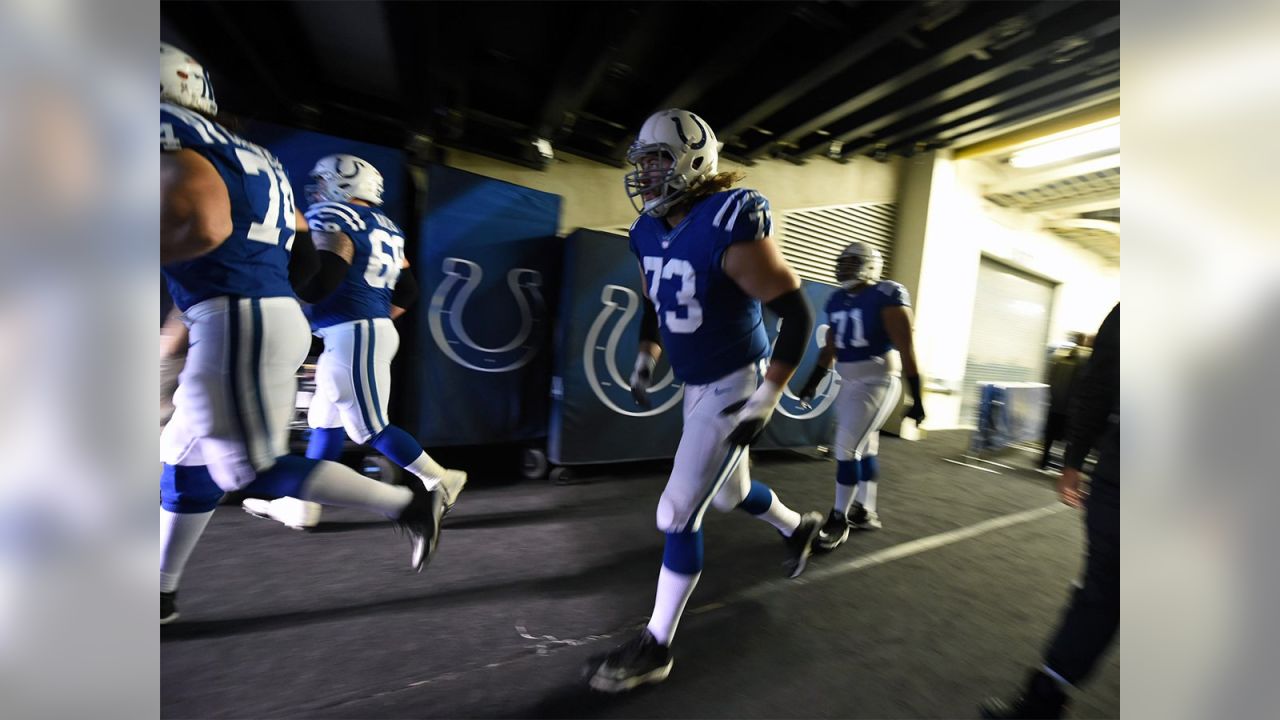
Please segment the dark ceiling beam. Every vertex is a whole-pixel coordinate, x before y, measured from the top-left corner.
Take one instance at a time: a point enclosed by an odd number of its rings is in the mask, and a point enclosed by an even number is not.
[[[1026,94],[1080,75],[1103,70],[1119,61],[1119,50],[1112,50],[1087,59],[1073,62],[1063,68],[1030,81],[964,105],[946,113],[929,118],[918,124],[882,138],[869,138],[852,145],[846,143],[842,151],[844,157],[854,156],[876,145],[891,146],[908,139],[923,138],[932,130],[999,106]]]
[[[794,13],[797,6],[784,6],[780,8],[772,3],[762,3],[733,31],[725,34],[728,39],[708,54],[709,59],[687,76],[685,80],[654,106],[650,114],[669,108],[692,108],[707,90],[724,81],[765,48],[784,27],[786,18]],[[632,129],[610,149],[610,156],[621,159],[634,139],[636,132]]]
[[[727,40],[712,52],[708,53],[709,59],[686,77],[684,81],[657,103],[654,112],[670,108],[689,108],[710,88],[723,81],[766,47],[785,26],[787,17],[795,12],[795,8],[790,6],[780,7],[769,3],[760,5],[733,31],[726,33]]]
[[[220,3],[209,3],[206,5],[224,37],[230,40],[233,51],[244,57],[253,68],[257,81],[261,82],[271,97],[283,99],[292,96],[274,79],[280,68],[265,60],[254,43],[249,40]]]
[[[891,43],[918,21],[921,15],[921,7],[913,3],[906,6],[883,24],[869,29],[843,51],[822,63],[801,77],[791,81],[783,88],[754,106],[722,128],[718,134],[721,140],[728,142],[763,120],[773,115],[842,73],[860,61]]]
[[[805,159],[837,142],[843,145],[851,141],[871,134],[925,111],[1024,71],[1053,56],[1058,48],[1056,43],[1042,46],[991,69],[969,77],[958,83],[922,98],[911,104],[863,123],[833,138],[828,138],[812,144],[798,153],[790,154],[797,159]],[[1091,41],[1115,32],[1119,29],[1119,16],[1104,21],[1083,32],[1072,36]],[[1083,71],[1084,62],[1070,64],[1066,69],[1051,73],[1044,77],[1057,76],[1057,80]],[[1042,78],[1027,85],[1038,83],[1039,88],[1051,83]],[[1032,90],[1024,85],[1019,94]],[[863,145],[874,143],[874,139]]]
[[[434,54],[440,46],[440,3],[385,3],[385,9],[389,28],[393,38],[392,52],[396,62],[400,86],[400,97],[405,105],[406,125],[415,131],[432,135],[435,131],[432,111],[442,100],[443,90],[434,70],[436,58]]]
[[[1094,104],[1119,95],[1119,73],[1113,73],[1095,79],[1083,84],[1061,90],[954,127],[927,139],[914,139],[901,142],[889,147],[889,151],[902,151],[925,141],[931,146],[953,145],[962,140],[967,144],[976,143],[1003,133],[1014,127],[1034,120],[1041,116],[1064,109],[1064,103],[1072,107]]]
[[[600,47],[598,32],[601,27],[609,27],[610,5],[603,3],[582,5],[574,35],[576,40],[563,57],[556,77],[541,108],[535,130],[536,136],[555,141],[560,130],[573,122],[573,117],[585,105],[613,62],[619,47],[614,42]]]
[[[856,96],[789,130],[772,140],[751,151],[748,156],[754,159],[766,154],[776,145],[789,145],[830,124],[854,113],[940,70],[965,59],[995,42],[998,36],[1000,22],[993,21],[982,31],[860,93]],[[1075,2],[1049,2],[1041,2],[1027,11],[1014,14],[1008,17],[1022,17],[1029,23],[1034,25],[1076,4]]]

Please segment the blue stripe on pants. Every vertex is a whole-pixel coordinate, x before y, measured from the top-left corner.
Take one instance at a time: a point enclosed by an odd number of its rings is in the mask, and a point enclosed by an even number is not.
[[[733,473],[746,450],[745,446],[732,446],[718,469],[716,477],[705,495],[701,498],[696,507],[696,512],[682,529],[682,533],[700,529],[700,521],[708,506],[727,478]]]
[[[369,380],[371,404],[374,418],[378,422],[378,426],[370,429],[376,435],[387,423],[383,410],[381,406],[380,399],[376,384],[375,357],[375,349],[376,331],[372,320],[366,320],[369,332],[369,345],[367,355],[367,375]]]
[[[375,423],[371,420],[368,410],[368,405],[363,391],[362,370],[364,363],[363,352],[363,328],[358,322],[354,327],[354,338],[352,364],[352,377],[358,405],[367,430],[371,435],[376,433]]]

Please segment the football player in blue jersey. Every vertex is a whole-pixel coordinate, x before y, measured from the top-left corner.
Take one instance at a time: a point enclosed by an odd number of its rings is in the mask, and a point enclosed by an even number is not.
[[[420,486],[402,487],[376,482],[342,465],[287,454],[288,419],[293,411],[297,371],[310,346],[310,331],[290,281],[290,258],[297,231],[292,189],[280,163],[269,151],[242,139],[213,120],[217,108],[208,78],[199,64],[182,50],[161,44],[160,133],[161,165],[161,263],[169,291],[190,333],[188,353],[173,400],[175,410],[161,437],[161,624],[177,618],[175,595],[183,569],[223,494],[235,490],[266,498],[291,496],[328,504],[364,508],[396,520],[412,538],[411,565],[420,570],[436,547],[444,493]]]
[[[841,288],[832,293],[825,307],[829,329],[816,366],[799,395],[803,401],[812,398],[834,359],[842,383],[835,401],[837,416],[835,447],[837,466],[834,504],[817,540],[818,549],[833,550],[848,539],[850,528],[875,529],[882,527],[876,510],[877,493],[879,430],[896,407],[901,393],[900,375],[905,376],[913,404],[905,415],[919,424],[925,419],[919,375],[913,344],[910,300],[907,290],[899,283],[880,279],[883,263],[881,254],[868,244],[858,241],[847,246],[837,260],[836,276]]]
[[[383,176],[371,163],[346,153],[322,157],[312,170],[306,219],[320,258],[320,272],[338,278],[337,290],[323,297],[303,296],[313,331],[324,339],[325,348],[316,365],[316,391],[308,411],[311,436],[306,455],[310,458],[336,460],[341,456],[345,438],[373,447],[423,481],[426,488],[442,488],[447,513],[468,479],[465,472],[446,469],[433,460],[410,434],[387,420],[391,364],[399,345],[399,335],[391,319],[394,312],[401,312],[412,304],[417,294],[416,282],[404,262],[404,235],[394,222],[378,209],[382,204]],[[321,515],[320,504],[289,498],[271,500],[247,499],[243,507],[254,515],[269,516],[295,528],[314,527]]]
[[[666,540],[653,612],[645,630],[595,663],[590,686],[605,692],[618,692],[666,679],[673,665],[669,648],[682,612],[700,576],[703,564],[702,517],[710,505],[724,512],[738,508],[775,526],[787,544],[786,575],[794,578],[803,573],[822,522],[818,511],[802,515],[785,506],[766,485],[750,479],[747,448],[765,427],[803,354],[814,318],[796,275],[783,259],[773,239],[768,202],[757,191],[729,188],[741,176],[717,172],[718,144],[713,132],[700,117],[682,109],[659,111],[645,121],[627,157],[635,169],[626,176],[626,189],[640,215],[630,229],[630,244],[642,271],[645,297],[639,352],[629,385],[638,404],[645,406],[657,359],[665,351],[676,376],[684,382],[683,428],[670,477],[657,506],[656,521]],[[770,352],[760,304],[765,303],[783,322],[763,383],[758,379],[758,362]]]

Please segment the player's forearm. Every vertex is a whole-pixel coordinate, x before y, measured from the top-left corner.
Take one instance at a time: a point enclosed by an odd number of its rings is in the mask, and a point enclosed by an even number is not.
[[[835,349],[829,345],[824,345],[820,351],[817,363],[817,368],[828,369],[832,366],[835,357]]]
[[[796,370],[796,366],[788,363],[775,361],[770,363],[766,371],[765,376],[766,381],[773,383],[779,386],[784,386],[790,381]]]
[[[641,341],[638,347],[638,352],[650,355],[655,361],[661,357],[662,351],[662,346],[656,342],[648,341]]]
[[[767,303],[768,308],[781,318],[782,324],[774,345],[773,355],[765,379],[783,386],[789,381],[803,357],[813,326],[814,318],[812,309],[802,292],[797,288],[783,293]]]
[[[906,347],[899,350],[902,367],[903,376],[907,378],[918,377],[920,373],[914,349],[909,343]]]

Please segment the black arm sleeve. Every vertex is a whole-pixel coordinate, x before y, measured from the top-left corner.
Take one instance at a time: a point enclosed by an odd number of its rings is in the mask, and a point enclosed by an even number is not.
[[[797,288],[768,302],[767,307],[781,318],[782,325],[773,350],[772,360],[797,367],[803,357],[814,322],[813,310],[803,292]]]
[[[301,287],[295,287],[295,291],[300,299],[308,303],[316,303],[323,299],[333,292],[343,280],[350,268],[350,263],[331,251],[321,250],[317,252],[319,259],[319,271],[314,274],[308,282]]]
[[[919,375],[906,378],[906,383],[913,403],[919,403],[922,398],[921,381]]]
[[[1120,332],[1119,304],[1108,315],[1097,334],[1093,353],[1081,376],[1077,380],[1068,421],[1068,444],[1064,462],[1067,467],[1079,469],[1088,453],[1107,426],[1112,413],[1118,410],[1120,383]]]
[[[661,346],[661,340],[656,309],[652,301],[647,297],[643,297],[643,308],[639,338],[641,342],[651,342]]]
[[[320,262],[308,229],[303,228],[297,231],[290,251],[289,266],[289,278],[290,284],[295,290],[306,285],[320,268]]]
[[[407,309],[411,306],[418,296],[419,290],[416,280],[409,268],[402,268],[391,296],[391,303],[395,306]]]

